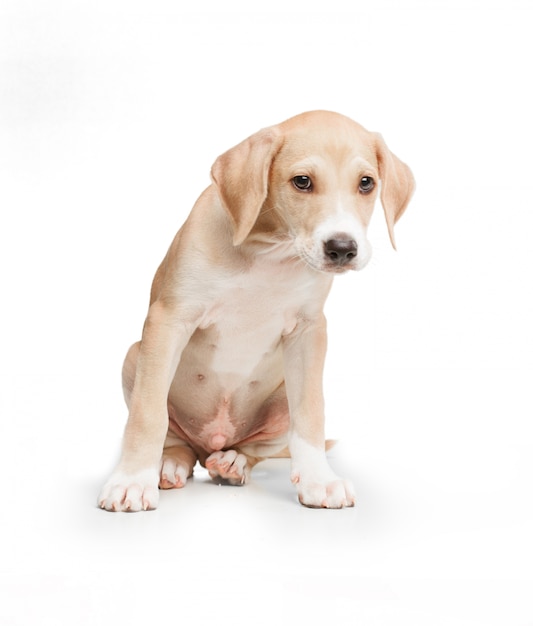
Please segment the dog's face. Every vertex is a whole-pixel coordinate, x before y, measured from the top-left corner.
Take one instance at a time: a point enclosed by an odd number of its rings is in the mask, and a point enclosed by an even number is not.
[[[378,191],[379,169],[374,136],[350,120],[339,116],[322,115],[323,123],[317,124],[316,115],[311,115],[308,123],[290,121],[280,126],[284,141],[272,164],[266,206],[275,208],[282,216],[299,255],[313,268],[320,271],[339,273],[352,269],[361,270],[371,258],[371,248],[366,234]]]
[[[366,235],[381,180],[381,198],[391,240],[394,247],[394,225],[405,209],[414,189],[414,180],[409,168],[388,149],[380,135],[369,132],[350,119],[335,113],[316,111],[299,115],[279,125],[260,131],[217,159],[211,172],[221,199],[234,225],[234,245],[241,245],[250,234],[272,229],[279,236],[280,232],[292,241],[298,255],[315,270],[336,273],[362,269],[370,260],[371,248]]]

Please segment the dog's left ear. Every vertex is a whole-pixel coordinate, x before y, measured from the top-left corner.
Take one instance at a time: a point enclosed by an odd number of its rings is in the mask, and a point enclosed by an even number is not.
[[[415,189],[415,181],[410,168],[391,152],[380,135],[376,133],[376,151],[381,182],[381,202],[384,209],[389,235],[393,248],[396,249],[394,233],[394,226],[404,212]]]
[[[218,190],[220,199],[230,218],[233,225],[233,242],[235,246],[240,245],[246,238],[252,229],[257,219],[268,192],[268,181],[270,168],[274,157],[281,145],[282,139],[281,133],[273,127],[258,132],[217,158],[211,169],[211,177]]]

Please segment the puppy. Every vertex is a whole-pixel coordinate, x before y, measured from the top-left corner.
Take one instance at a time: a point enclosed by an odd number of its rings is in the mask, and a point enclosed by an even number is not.
[[[212,184],[203,192],[171,245],[154,278],[148,312],[141,340],[130,348],[123,367],[123,389],[129,412],[120,461],[99,495],[98,506],[110,511],[137,511],[157,508],[160,489],[183,487],[198,460],[214,479],[240,485],[248,482],[253,465],[267,457],[291,455],[291,479],[302,504],[311,507],[340,508],[355,505],[353,486],[334,473],[326,460],[322,379],[326,345],[326,322],[322,309],[335,275],[365,267],[372,253],[366,234],[381,180],[381,200],[391,241],[395,246],[393,227],[406,208],[415,187],[411,170],[387,148],[382,138],[349,119],[333,112],[313,111],[262,130],[220,156],[211,168]]]

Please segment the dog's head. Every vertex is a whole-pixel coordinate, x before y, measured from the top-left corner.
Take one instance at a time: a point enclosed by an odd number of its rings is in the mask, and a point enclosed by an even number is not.
[[[262,130],[219,157],[212,168],[212,176],[222,202],[234,226],[233,243],[240,246],[250,235],[286,236],[293,242],[297,252],[310,266],[319,271],[340,273],[350,269],[359,270],[370,260],[371,250],[366,234],[381,180],[381,198],[391,242],[394,247],[394,225],[405,210],[414,190],[414,179],[409,168],[390,151],[380,135],[369,132],[353,121],[336,113],[318,111],[301,114],[278,125]]]

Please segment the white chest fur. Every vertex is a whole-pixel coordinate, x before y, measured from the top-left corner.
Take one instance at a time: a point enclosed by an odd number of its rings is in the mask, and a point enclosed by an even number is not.
[[[302,317],[311,317],[320,312],[331,283],[331,277],[308,268],[301,259],[296,258],[285,249],[257,256],[249,267],[239,272],[220,274],[214,279],[214,286],[210,288],[211,300],[200,324],[201,329],[212,327],[217,337],[217,348],[213,355],[211,369],[219,373],[230,373],[245,377],[249,375],[259,363],[277,348],[282,336],[291,332]]]

